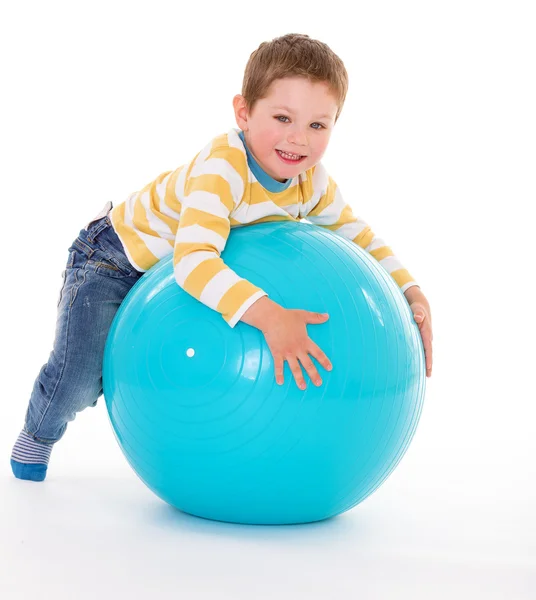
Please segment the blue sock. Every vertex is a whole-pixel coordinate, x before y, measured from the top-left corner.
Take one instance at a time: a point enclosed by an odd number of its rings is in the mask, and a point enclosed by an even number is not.
[[[37,481],[41,481],[45,480],[49,460],[52,448],[52,444],[46,444],[42,442],[34,440],[32,436],[23,430],[19,435],[17,440],[13,448],[11,458],[11,465],[13,473],[17,478],[26,480]]]

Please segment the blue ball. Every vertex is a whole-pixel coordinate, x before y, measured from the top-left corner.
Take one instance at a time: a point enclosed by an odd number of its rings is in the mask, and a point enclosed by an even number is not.
[[[330,373],[314,360],[324,383],[316,388],[303,369],[308,388],[299,390],[286,362],[283,386],[275,382],[273,358],[261,331],[240,321],[233,329],[215,312],[185,292],[174,280],[172,254],[147,271],[129,292],[115,316],[106,342],[103,366],[103,392],[113,431],[128,462],[144,483],[164,501],[186,513],[219,521],[253,524],[293,524],[319,521],[348,511],[373,493],[390,476],[409,446],[421,414],[426,382],[424,354],[420,333],[404,295],[391,276],[366,251],[334,232],[306,223],[273,222],[232,229],[222,256],[228,266],[267,292],[270,298],[284,307],[329,313],[330,319],[320,325],[308,325],[308,334],[334,364]]]

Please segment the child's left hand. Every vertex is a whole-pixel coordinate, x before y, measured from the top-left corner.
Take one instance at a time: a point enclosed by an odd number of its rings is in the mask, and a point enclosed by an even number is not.
[[[415,300],[410,306],[416,322],[419,327],[425,351],[426,369],[426,373],[427,377],[431,377],[432,371],[432,342],[433,338],[431,318],[425,305]]]

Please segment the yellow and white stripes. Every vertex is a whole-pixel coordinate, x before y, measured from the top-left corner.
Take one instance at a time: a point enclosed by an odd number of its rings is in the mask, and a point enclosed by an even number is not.
[[[244,195],[244,190],[247,183],[247,172],[241,150],[222,144],[223,140],[217,139],[202,151],[192,165],[184,192],[183,208],[175,241],[173,261],[176,281],[186,291],[203,303],[221,314],[232,328],[251,305],[266,292],[237,275],[220,257],[225,247],[231,228],[230,215],[239,205]]]
[[[114,228],[120,238],[130,261],[137,270],[144,272],[173,251],[174,278],[182,288],[205,305],[221,313],[232,328],[252,304],[266,293],[230,269],[220,257],[225,247],[231,228],[269,221],[298,221],[302,219],[329,229],[363,247],[390,273],[403,291],[416,283],[385,243],[374,235],[367,223],[353,214],[351,208],[344,200],[336,184],[320,163],[292,180],[291,184],[282,192],[270,192],[259,183],[248,166],[246,151],[236,129],[215,138],[187,164],[161,174],[152,182],[112,210],[111,217]]]
[[[324,227],[354,242],[372,255],[393,278],[404,293],[409,287],[417,284],[408,271],[395,256],[391,248],[380,238],[375,236],[369,225],[361,218],[354,215],[352,209],[344,200],[337,185],[327,173],[323,165],[317,164],[313,176],[313,190],[326,190],[315,205],[315,193],[307,203],[304,216],[308,222]]]

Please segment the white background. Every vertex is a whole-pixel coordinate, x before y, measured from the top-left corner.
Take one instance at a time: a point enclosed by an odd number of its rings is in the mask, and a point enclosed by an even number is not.
[[[0,15],[0,110],[2,382],[0,432],[0,597],[12,600],[27,598],[140,598],[174,596],[192,599],[330,598],[523,599],[536,597],[536,509],[534,225],[536,190],[536,24],[534,4],[528,1],[372,2],[220,2],[48,2],[3,4]],[[116,205],[159,175],[190,160],[211,138],[235,125],[231,98],[241,91],[242,73],[250,54],[263,41],[293,31],[325,41],[343,60],[350,75],[350,91],[323,162],[352,206],[393,249],[421,285],[430,302],[434,319],[434,368],[417,434],[399,467],[376,493],[349,512],[328,522],[298,527],[249,527],[210,522],[179,513],[155,497],[132,472],[114,439],[103,401],[79,415],[53,451],[45,483],[16,481],[9,467],[10,450],[20,430],[35,377],[52,348],[57,300],[68,248],[82,227],[110,200]]]

